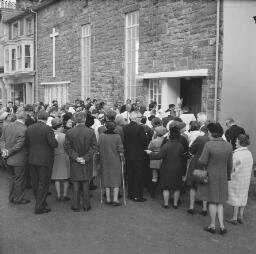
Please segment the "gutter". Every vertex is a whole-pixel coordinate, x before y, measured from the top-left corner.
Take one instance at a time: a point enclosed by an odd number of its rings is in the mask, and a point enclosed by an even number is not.
[[[35,44],[34,53],[34,66],[35,72],[34,81],[34,85],[32,87],[33,94],[32,99],[33,102],[37,102],[38,100],[38,95],[39,91],[38,86],[38,14],[35,10],[34,12],[31,8],[31,13],[33,13],[35,17],[34,36],[34,46]]]
[[[218,92],[218,87],[219,69],[219,38],[220,30],[219,32],[220,18],[220,0],[217,0],[217,15],[216,32],[216,53],[215,70],[215,84],[214,101],[214,120],[217,121],[217,114]]]

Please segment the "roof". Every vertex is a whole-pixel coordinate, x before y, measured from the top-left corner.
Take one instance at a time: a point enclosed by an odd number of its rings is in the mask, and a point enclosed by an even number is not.
[[[3,20],[5,23],[9,23],[13,21],[17,20],[22,17],[26,15],[27,15],[27,11],[14,9],[13,11],[12,9],[12,12],[8,14],[5,14],[5,18],[4,15],[2,16],[4,17]],[[1,13],[2,15],[2,10]]]
[[[42,0],[41,4],[38,5],[32,8],[33,11],[38,11],[50,5],[55,3],[56,2],[61,1],[59,0]]]
[[[18,9],[4,8],[0,8],[0,19],[1,19],[5,22],[14,16],[16,16],[20,14],[22,12],[17,10]]]

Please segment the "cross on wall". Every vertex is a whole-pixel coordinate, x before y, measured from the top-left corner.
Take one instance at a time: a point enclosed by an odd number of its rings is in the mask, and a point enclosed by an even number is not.
[[[55,48],[56,38],[59,34],[59,33],[55,31],[55,27],[54,26],[52,33],[51,35],[50,33],[50,38],[54,39],[52,40],[53,44],[53,77],[56,77],[55,70]]]

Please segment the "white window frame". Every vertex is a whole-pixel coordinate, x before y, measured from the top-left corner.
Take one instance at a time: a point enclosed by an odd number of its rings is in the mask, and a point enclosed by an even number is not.
[[[20,34],[20,25],[18,20],[16,23],[15,21],[12,25],[12,39],[18,38]],[[14,26],[17,24],[18,25],[17,30],[17,35],[14,35]]]
[[[69,102],[69,91],[70,81],[62,81],[60,82],[53,82],[41,83],[41,84],[44,88],[44,103],[47,104],[49,103],[50,105],[53,100],[57,100],[58,102],[58,106],[61,106]]]
[[[4,51],[4,72],[6,73],[10,72],[10,50],[9,48],[5,48]]]
[[[22,54],[23,50],[22,49],[22,45],[17,45],[17,68],[18,72],[20,70],[22,70],[22,57],[23,59]]]
[[[11,70],[10,68],[11,72],[16,72],[17,70],[17,47],[10,47],[10,56],[11,56],[10,60],[11,64],[10,63],[11,68]],[[12,55],[14,49],[15,51],[15,58],[12,58]],[[15,65],[13,65],[13,63],[15,60]],[[13,69],[13,66],[15,66],[15,69]]]
[[[138,74],[139,46],[139,11],[137,11],[126,14],[125,19],[125,100],[130,99],[133,101],[137,100],[136,99],[136,75]]]
[[[26,70],[31,70],[33,69],[32,62],[33,62],[32,57],[33,54],[31,53],[33,53],[32,48],[33,50],[32,44],[25,43],[23,46],[23,53],[24,51],[23,56],[23,60],[24,58],[23,63],[23,68]],[[26,46],[29,46],[30,48],[30,56],[26,56],[26,52],[25,50]],[[25,66],[26,62],[26,58],[29,58],[30,60],[30,67],[27,67]]]
[[[158,104],[157,105],[158,109],[161,109],[162,103],[162,80],[160,79],[150,79],[149,82],[149,92],[148,99],[149,97],[148,104],[149,104],[154,101]]]
[[[91,93],[91,24],[86,24],[81,27],[82,28],[81,45],[81,74],[82,80],[81,84],[82,84],[81,94],[83,99],[90,97]]]
[[[27,35],[31,35],[33,32],[33,21],[32,17],[29,17],[25,19],[25,34]],[[30,25],[31,23],[30,31],[28,28],[28,22],[30,19]]]

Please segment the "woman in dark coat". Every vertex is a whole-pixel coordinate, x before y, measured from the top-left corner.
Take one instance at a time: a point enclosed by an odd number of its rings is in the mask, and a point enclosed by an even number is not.
[[[187,184],[190,188],[190,206],[187,212],[190,214],[194,214],[194,208],[196,193],[196,189],[197,191],[197,197],[199,200],[203,200],[203,204],[203,209],[201,213],[202,215],[206,216],[207,212],[207,203],[208,202],[204,201],[206,198],[205,194],[205,190],[206,186],[198,184],[193,176],[193,171],[196,169],[203,169],[203,168],[200,164],[199,166],[198,160],[200,157],[202,152],[205,145],[209,140],[207,126],[203,126],[200,131],[205,134],[204,135],[197,137],[195,141],[192,144],[190,148],[190,152],[193,156],[190,162],[188,167],[187,180]]]
[[[207,127],[209,134],[210,141],[205,144],[203,151],[199,159],[199,163],[207,170],[208,174],[208,180],[206,192],[206,200],[209,204],[209,210],[211,221],[209,226],[204,229],[211,233],[215,233],[216,231],[215,223],[217,214],[220,225],[220,233],[224,234],[227,232],[224,226],[223,215],[223,204],[227,201],[228,197],[228,178],[230,178],[230,173],[232,169],[232,153],[233,149],[231,144],[226,142],[222,139],[223,129],[219,123],[210,123]]]
[[[116,125],[113,121],[108,121],[110,122],[106,122],[105,126],[107,130],[99,136],[99,140],[98,142],[100,154],[100,161],[102,172],[102,183],[106,190],[106,204],[112,204],[112,206],[118,206],[122,204],[118,200],[119,186],[121,186],[122,173],[121,168],[122,166],[121,161],[123,158],[123,146],[120,135],[114,132]],[[110,191],[111,188],[113,188],[113,202],[111,202]]]
[[[180,194],[180,190],[182,187],[182,178],[184,174],[183,161],[184,154],[184,150],[183,146],[179,140],[180,138],[180,128],[176,127],[170,127],[169,139],[165,145],[161,148],[160,152],[156,153],[152,153],[147,150],[147,153],[150,154],[150,158],[155,160],[159,159],[163,159],[160,171],[159,185],[163,192],[163,196],[164,202],[163,207],[168,209],[169,197],[170,191],[174,191],[173,208],[178,209],[178,202]]]

